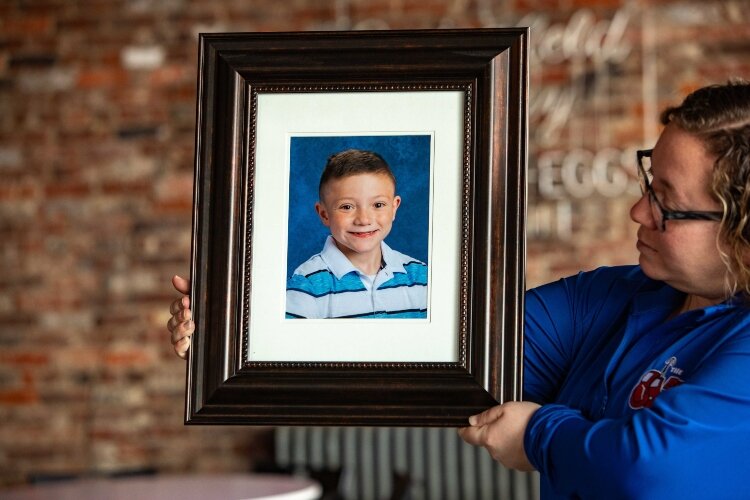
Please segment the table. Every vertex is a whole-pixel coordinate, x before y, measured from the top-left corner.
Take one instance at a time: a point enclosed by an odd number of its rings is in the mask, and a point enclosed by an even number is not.
[[[268,474],[248,474],[214,475],[196,474],[194,475],[159,475],[146,477],[86,479],[75,480],[21,487],[8,490],[0,490],[0,499],[5,500],[135,500],[248,500],[314,500],[322,495],[322,487],[318,483],[310,479],[284,475]]]

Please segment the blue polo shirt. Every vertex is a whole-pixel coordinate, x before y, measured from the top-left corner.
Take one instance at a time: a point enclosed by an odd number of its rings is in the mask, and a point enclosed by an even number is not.
[[[368,277],[355,267],[337,247],[332,237],[328,236],[322,251],[309,259],[297,268],[287,283],[286,302],[286,315],[288,319],[309,318],[425,318],[427,313],[427,282],[428,276],[426,264],[390,248],[385,242],[381,242],[383,266],[374,277]]]
[[[636,499],[693,498],[750,498],[747,474],[750,457],[750,309],[735,300],[669,317],[685,296],[662,282],[648,279],[637,266],[605,268],[581,274],[529,291],[526,298],[524,398],[543,404],[527,425],[524,447],[531,462],[541,474],[542,498],[632,498]]]

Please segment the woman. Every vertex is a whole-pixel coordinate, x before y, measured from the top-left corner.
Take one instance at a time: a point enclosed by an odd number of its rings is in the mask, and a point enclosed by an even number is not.
[[[471,426],[459,431],[468,443],[486,447],[494,458],[511,468],[540,471],[543,498],[734,498],[748,494],[745,473],[750,456],[750,292],[750,84],[738,83],[702,88],[662,114],[665,127],[654,149],[637,154],[643,197],[631,208],[631,217],[638,225],[639,266],[599,269],[532,290],[526,296],[524,401],[496,406],[470,419]]]
[[[631,209],[631,217],[638,225],[639,266],[601,268],[531,290],[526,294],[524,402],[509,402],[472,417],[460,434],[469,443],[486,447],[494,458],[510,468],[540,471],[543,498],[735,498],[746,490],[744,473],[750,456],[750,307],[750,83],[739,82],[699,89],[681,104],[662,113],[663,131],[653,150],[638,152],[639,172],[643,196]],[[184,358],[192,331],[186,296],[174,302],[169,327],[176,353]],[[180,292],[187,293],[187,281],[176,278],[173,283]]]

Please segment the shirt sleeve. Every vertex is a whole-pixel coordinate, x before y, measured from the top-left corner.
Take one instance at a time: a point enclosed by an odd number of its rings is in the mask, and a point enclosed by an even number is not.
[[[547,478],[558,494],[588,498],[736,498],[739,491],[746,491],[745,471],[750,455],[750,384],[746,383],[750,372],[750,331],[743,331],[708,355],[703,364],[685,383],[662,392],[650,408],[635,411],[621,418],[590,421],[578,411],[558,404],[545,405],[534,414],[527,427],[524,446],[531,463]]]
[[[541,404],[553,402],[561,384],[583,342],[592,340],[592,336],[603,335],[609,331],[613,318],[618,317],[627,307],[629,297],[640,287],[644,277],[637,266],[601,267],[593,271],[581,273],[528,291],[525,298],[524,367],[524,399]]]
[[[287,280],[286,295],[286,319],[302,319],[319,318],[323,317],[320,312],[318,303],[315,296],[313,287],[309,280],[304,276],[299,274],[295,274]]]
[[[565,280],[560,281],[527,291],[525,299],[524,364],[524,399],[541,404],[552,401],[567,368],[570,355],[572,337],[574,336],[572,312],[570,306],[570,282]]]

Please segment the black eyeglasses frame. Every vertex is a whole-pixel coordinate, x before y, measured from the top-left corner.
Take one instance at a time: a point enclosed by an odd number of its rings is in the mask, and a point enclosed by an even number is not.
[[[721,221],[723,217],[723,212],[715,211],[673,211],[665,209],[658,199],[649,180],[647,173],[643,165],[643,158],[646,157],[650,158],[654,149],[648,149],[646,150],[637,150],[636,153],[639,178],[642,194],[648,194],[649,204],[655,204],[661,214],[661,232],[666,231],[666,220],[696,220]]]

